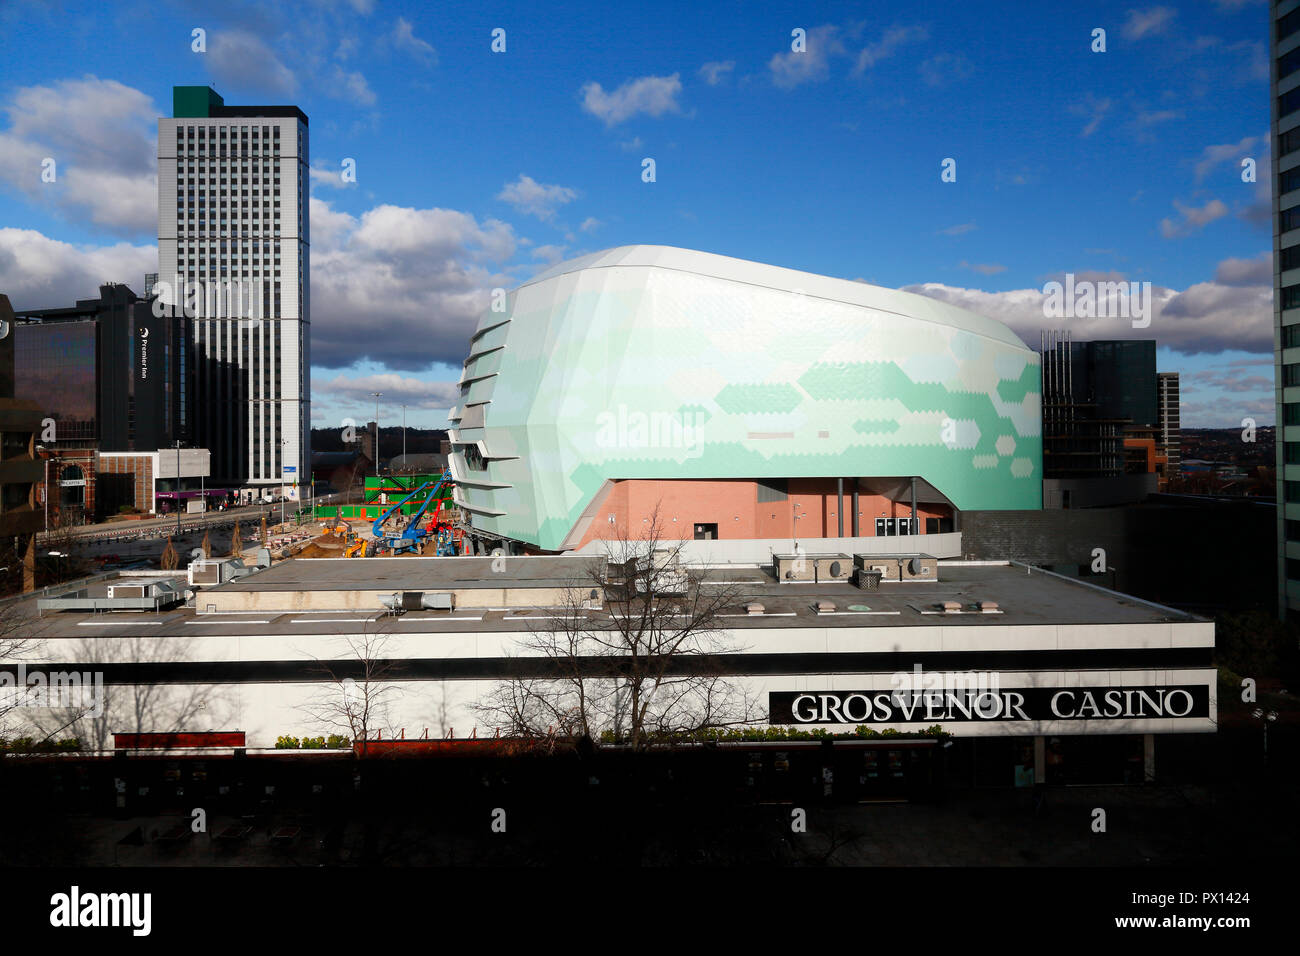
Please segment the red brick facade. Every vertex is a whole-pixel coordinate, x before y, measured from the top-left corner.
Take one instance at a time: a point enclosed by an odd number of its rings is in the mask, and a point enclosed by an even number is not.
[[[626,528],[628,535],[637,537],[658,505],[662,534],[667,538],[694,539],[696,524],[717,524],[717,539],[789,538],[796,531],[799,538],[838,537],[838,503],[836,479],[830,478],[789,479],[787,499],[773,502],[758,502],[758,484],[753,480],[635,479],[616,481],[576,547]],[[875,536],[877,518],[904,518],[910,516],[910,501],[893,501],[876,494],[859,494],[859,536]],[[946,505],[918,504],[919,531],[925,533],[925,519],[952,517],[952,508]],[[844,502],[846,513],[852,506],[852,482],[845,481]],[[844,536],[852,535],[852,516],[844,514]],[[799,518],[795,528],[796,507]]]

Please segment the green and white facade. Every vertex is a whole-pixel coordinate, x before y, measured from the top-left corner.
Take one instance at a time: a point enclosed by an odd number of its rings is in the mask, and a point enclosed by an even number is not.
[[[1039,356],[1002,323],[924,296],[673,247],[637,245],[616,248],[556,265],[498,300],[478,323],[464,368],[458,405],[451,410],[452,465],[458,501],[479,531],[558,551],[603,485],[623,480],[860,478],[916,476],[958,509],[1036,509],[1042,506]]]

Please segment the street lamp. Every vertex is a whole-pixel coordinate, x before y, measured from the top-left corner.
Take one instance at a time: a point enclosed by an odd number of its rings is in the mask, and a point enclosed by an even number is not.
[[[180,495],[180,474],[181,470],[180,459],[180,453],[181,443],[177,439],[175,443],[176,453],[176,472],[174,488],[176,492],[174,496],[176,509],[177,527],[176,531],[178,542],[181,534]]]
[[[1267,738],[1268,724],[1276,721],[1278,717],[1278,713],[1272,710],[1266,711],[1260,708],[1255,708],[1250,716],[1261,721],[1263,726],[1263,746],[1265,763],[1267,763],[1268,745]]]
[[[285,509],[285,500],[283,474],[283,464],[281,464],[282,473],[281,480],[281,491],[280,496],[282,525],[286,524]],[[283,449],[291,443],[288,439],[281,439],[282,451],[282,462],[283,460]]]
[[[402,458],[404,467],[408,467],[406,456],[407,447],[406,446],[406,423],[405,421],[407,404],[402,404],[402,423],[403,433]]]
[[[379,417],[378,413],[379,405],[379,399],[383,393],[376,391],[371,394],[376,399],[375,426],[375,440],[374,444],[375,458],[376,477],[379,477]]]

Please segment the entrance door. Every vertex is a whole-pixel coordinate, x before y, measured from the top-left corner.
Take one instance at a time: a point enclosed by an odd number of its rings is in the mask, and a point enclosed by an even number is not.
[[[696,523],[694,526],[694,538],[697,540],[716,540],[718,537],[718,525],[715,523]]]

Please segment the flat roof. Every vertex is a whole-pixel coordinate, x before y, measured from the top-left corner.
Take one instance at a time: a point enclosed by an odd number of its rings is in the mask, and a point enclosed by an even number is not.
[[[1040,625],[1141,625],[1204,622],[1203,618],[1116,593],[1048,572],[1009,564],[941,563],[938,582],[882,582],[878,591],[864,591],[848,583],[779,584],[766,567],[738,566],[705,570],[705,587],[735,586],[739,593],[735,608],[719,624],[730,629],[1025,626]],[[200,592],[225,591],[442,591],[467,588],[550,588],[579,582],[592,557],[505,557],[506,571],[492,572],[493,558],[290,559],[241,580]],[[135,631],[146,636],[304,636],[355,633],[359,625],[381,613],[377,604],[373,610],[255,610],[207,615],[185,607],[159,613],[45,613],[41,637],[120,637]],[[403,627],[426,633],[463,633],[524,630],[544,617],[545,608],[463,608],[453,611],[411,610],[401,617]],[[997,602],[1001,613],[944,614],[935,606],[952,600],[967,606],[982,601]],[[141,578],[127,577],[95,583],[94,592],[110,584],[139,582]],[[753,601],[764,605],[764,615],[746,615],[744,605]],[[835,603],[836,613],[817,613],[820,600]],[[594,616],[609,615],[608,608],[589,612]]]

